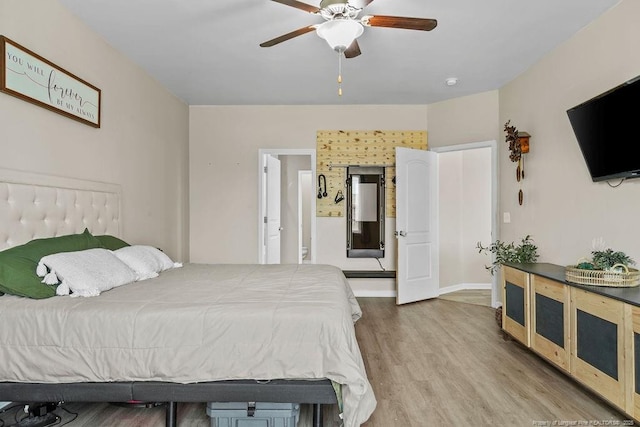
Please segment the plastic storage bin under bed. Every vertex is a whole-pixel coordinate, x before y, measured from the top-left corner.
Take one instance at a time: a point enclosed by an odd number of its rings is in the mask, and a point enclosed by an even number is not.
[[[278,403],[256,402],[209,402],[207,405],[207,413],[211,420],[211,427],[297,427],[300,415],[300,405],[296,403]]]

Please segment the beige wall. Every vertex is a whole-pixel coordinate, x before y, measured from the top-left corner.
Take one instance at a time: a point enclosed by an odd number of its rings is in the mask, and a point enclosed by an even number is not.
[[[501,139],[499,117],[499,91],[491,91],[474,95],[457,98],[428,105],[427,109],[429,120],[428,137],[429,147],[432,148],[462,144],[495,140],[497,141]]]
[[[281,164],[281,225],[283,229],[281,233],[281,263],[298,263],[299,256],[298,239],[298,171],[303,170],[311,170],[311,156],[284,155],[279,157]]]
[[[640,40],[640,27],[637,23],[640,15],[640,3],[636,0],[624,0],[500,91],[500,122],[503,126],[508,119],[519,130],[529,132],[532,136],[530,141],[531,151],[526,156],[526,178],[523,182],[524,205],[519,207],[516,195],[519,188],[515,179],[515,164],[509,161],[503,132],[501,139],[500,165],[503,172],[500,180],[501,202],[500,212],[511,212],[511,224],[502,224],[502,239],[509,241],[517,240],[530,233],[538,245],[542,261],[563,265],[574,264],[578,258],[589,255],[593,238],[602,237],[609,246],[616,250],[622,250],[640,262],[640,246],[637,222],[640,199],[640,179],[628,181],[613,189],[605,183],[592,183],[566,114],[567,109],[640,74],[640,57],[637,53]],[[637,153],[638,138],[633,123],[619,123],[629,129],[629,147]]]
[[[491,148],[487,147],[460,151],[441,152],[438,157],[439,163],[440,256],[440,288],[473,284],[490,284],[491,278],[484,266],[490,263],[490,258],[477,252],[476,245],[479,240],[486,246],[491,240]]]
[[[460,265],[462,258],[461,252],[463,231],[461,225],[463,218],[463,173],[462,152],[453,152],[449,153],[441,153],[438,157],[439,179],[439,253],[441,266],[451,266],[455,268],[440,268],[440,288],[459,284],[463,281]]]
[[[258,199],[258,152],[260,148],[271,149],[316,148],[316,131],[339,129],[359,130],[384,129],[427,129],[426,106],[190,106],[191,259],[195,262],[208,262],[255,263],[258,259],[257,247]],[[373,269],[379,268],[375,260],[371,260],[363,267],[349,267],[353,265],[364,265],[364,260],[346,259],[344,218],[319,218],[317,224],[317,262],[333,264],[343,267]],[[387,262],[395,266],[394,257]]]
[[[0,33],[96,86],[102,90],[102,128],[96,129],[0,92],[0,167],[118,184],[122,186],[123,237],[131,243],[150,244],[163,248],[171,257],[188,261],[188,107],[102,40],[55,0],[0,0]]]
[[[490,263],[489,257],[483,254],[479,254],[476,248],[477,242],[482,242],[485,246],[491,242],[491,196],[492,190],[491,185],[492,181],[491,172],[491,147],[474,149],[462,151],[462,172],[463,176],[462,201],[462,221],[461,258],[460,271],[462,275],[460,282],[465,283],[488,283],[492,280],[484,266]]]

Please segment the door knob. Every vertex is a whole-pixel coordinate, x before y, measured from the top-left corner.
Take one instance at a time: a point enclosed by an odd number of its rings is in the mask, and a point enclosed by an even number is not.
[[[397,231],[394,233],[396,237],[402,236],[400,237],[405,237],[407,233],[405,231],[399,230],[401,231]]]

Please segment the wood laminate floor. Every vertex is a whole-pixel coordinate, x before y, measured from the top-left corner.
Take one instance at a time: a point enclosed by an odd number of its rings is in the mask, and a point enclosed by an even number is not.
[[[453,301],[486,306],[491,306],[491,289],[466,289],[440,295],[438,298]]]
[[[578,425],[630,425],[625,415],[617,411],[522,346],[511,340],[505,340],[496,323],[493,309],[487,306],[451,301],[439,298],[398,307],[391,298],[361,298],[363,317],[356,325],[356,331],[368,374],[378,402],[377,410],[362,427],[497,426]],[[63,406],[79,415],[67,425],[74,427],[155,427],[164,425],[164,408],[124,408],[106,403],[100,404],[67,403]],[[178,405],[178,427],[211,426],[205,403]],[[325,427],[338,427],[333,407],[325,411]],[[300,427],[310,426],[309,407],[303,406]],[[72,419],[71,415],[57,408],[63,423]],[[13,420],[9,411],[1,416],[10,425]]]

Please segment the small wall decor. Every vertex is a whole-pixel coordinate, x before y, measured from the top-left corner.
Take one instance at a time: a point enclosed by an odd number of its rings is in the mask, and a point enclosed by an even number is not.
[[[524,169],[524,158],[522,155],[529,152],[529,143],[530,135],[526,132],[519,132],[515,126],[510,126],[510,119],[505,124],[504,130],[507,134],[506,137],[506,141],[509,146],[510,153],[509,157],[512,162],[517,162],[518,164],[516,170],[516,177],[517,183],[524,179],[525,174]],[[518,193],[518,199],[519,205],[523,205],[523,193],[521,188]]]
[[[100,128],[100,112],[101,90],[65,70],[26,48],[0,34],[0,91],[94,127]]]

